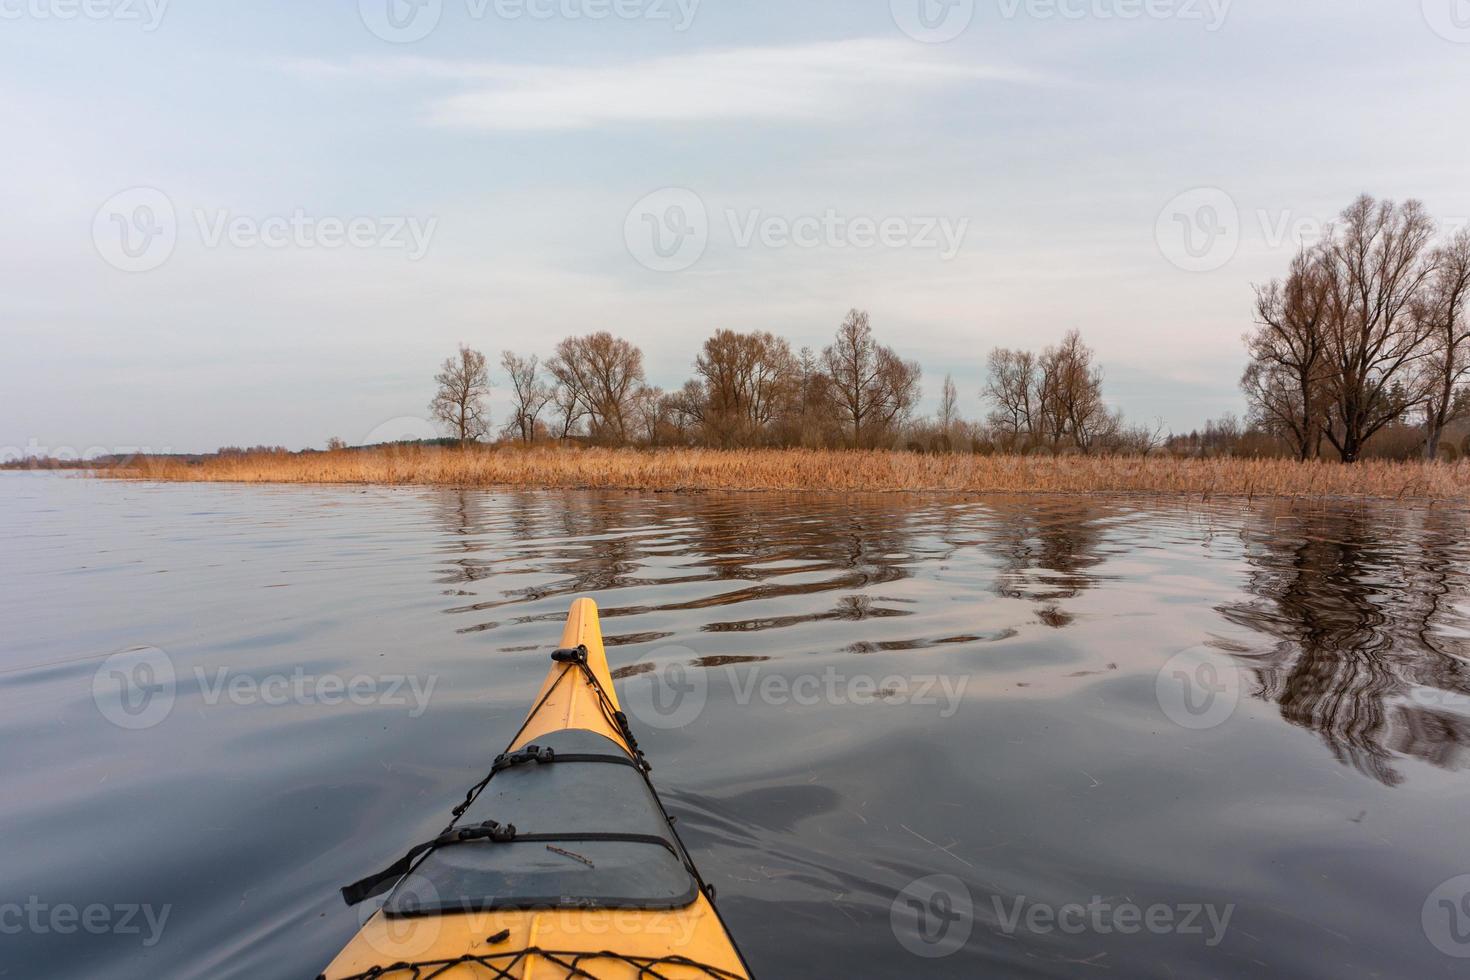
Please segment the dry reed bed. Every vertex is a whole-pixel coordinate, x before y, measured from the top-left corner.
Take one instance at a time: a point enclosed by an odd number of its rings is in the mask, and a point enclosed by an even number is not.
[[[104,476],[162,481],[631,489],[657,491],[944,491],[978,493],[1148,494],[1202,497],[1344,498],[1470,500],[1470,461],[1452,465],[1367,461],[1354,466],[1274,460],[1092,457],[918,455],[913,453],[780,450],[721,451],[694,449],[647,451],[627,449],[564,448],[454,450],[411,448],[391,450],[223,457],[195,465],[146,458]]]

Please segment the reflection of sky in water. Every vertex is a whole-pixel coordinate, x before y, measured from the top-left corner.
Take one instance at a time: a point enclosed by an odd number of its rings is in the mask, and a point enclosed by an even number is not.
[[[1329,975],[1331,963],[1392,976],[1456,976],[1419,929],[1420,906],[1442,880],[1470,870],[1463,837],[1470,716],[1470,554],[1464,513],[1384,507],[1298,513],[1275,503],[1204,508],[1060,498],[931,499],[129,486],[12,474],[0,478],[0,594],[7,637],[0,658],[0,766],[7,893],[59,902],[172,904],[164,940],[146,951],[128,936],[7,936],[6,962],[58,976],[297,976],[321,966],[357,925],[334,889],[431,833],[520,721],[572,597],[597,596],[619,684],[645,683],[670,663],[708,699],[687,726],[645,732],[655,775],[746,951],[764,975],[805,975],[811,949],[841,975],[1074,975],[1084,961],[1122,976]],[[1061,903],[1127,895],[1137,902],[1235,902],[1233,929],[1216,949],[1188,936],[1003,935],[992,898]],[[423,717],[389,704],[211,703],[207,682],[221,670],[256,681],[299,668],[312,675],[408,674],[437,681]],[[959,876],[976,896],[977,928],[963,951],[941,961],[916,962],[889,931],[888,906],[909,882],[935,873]],[[100,659],[135,645],[165,650],[178,670],[177,699],[165,722],[140,732],[108,725],[91,698]],[[1192,649],[1240,679],[1240,702],[1223,725],[1195,732],[1161,711],[1156,679],[1170,657]],[[901,698],[925,677],[964,685],[950,712]],[[838,699],[793,697],[811,677],[832,679]],[[867,679],[884,698],[845,696]]]

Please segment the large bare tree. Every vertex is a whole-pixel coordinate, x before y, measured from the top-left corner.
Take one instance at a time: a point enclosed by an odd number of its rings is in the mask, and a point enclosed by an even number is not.
[[[621,445],[628,443],[634,423],[635,400],[645,383],[642,352],[627,341],[606,332],[599,332],[588,336],[568,338],[560,343],[548,369],[568,394],[576,399],[589,419],[592,437],[598,441]]]
[[[1043,374],[1051,380],[1050,411],[1059,424],[1060,430],[1071,436],[1075,446],[1085,454],[1089,454],[1119,429],[1122,420],[1107,408],[1102,395],[1103,372],[1095,363],[1095,352],[1084,344],[1079,331],[1072,329],[1058,346],[1047,349],[1042,356]]]
[[[696,410],[709,442],[723,447],[750,446],[766,442],[775,422],[788,411],[797,393],[799,367],[788,342],[767,332],[741,333],[722,329],[706,341],[695,363],[697,377],[695,389],[686,389],[680,396],[681,403],[687,404],[690,396],[697,396],[702,403]]]
[[[854,446],[866,447],[876,445],[907,417],[920,395],[921,369],[916,362],[903,360],[890,348],[877,344],[872,335],[868,313],[853,309],[838,330],[836,341],[824,350],[823,360],[837,409]]]
[[[1416,314],[1426,335],[1428,353],[1422,364],[1422,386],[1425,392],[1426,460],[1439,459],[1441,442],[1447,428],[1470,412],[1470,315],[1470,229],[1464,229],[1433,253],[1434,272]]]
[[[1036,355],[1030,351],[996,348],[989,354],[989,375],[983,395],[996,406],[989,416],[990,425],[1000,438],[1004,449],[1010,451],[1029,447],[1039,442],[1041,433],[1040,380]]]
[[[513,416],[506,423],[505,434],[517,436],[525,445],[535,441],[539,416],[553,399],[554,391],[540,376],[540,360],[535,356],[523,357],[507,349],[502,355],[501,366],[511,380],[513,404]]]
[[[1334,276],[1321,248],[1304,248],[1294,257],[1288,277],[1256,288],[1256,330],[1245,337],[1251,361],[1241,383],[1250,404],[1252,421],[1287,440],[1298,459],[1304,461],[1318,455],[1325,422],[1329,322],[1334,310]]]
[[[457,357],[447,358],[435,379],[438,389],[429,407],[432,416],[447,428],[463,447],[487,434],[490,427],[490,413],[485,403],[491,389],[485,354],[461,344]]]
[[[1333,311],[1328,320],[1329,420],[1325,434],[1347,464],[1359,461],[1370,437],[1420,403],[1423,394],[1412,386],[1410,370],[1424,354],[1427,329],[1413,311],[1435,267],[1426,259],[1435,229],[1421,202],[1411,200],[1401,204],[1364,195],[1346,210],[1324,254],[1333,280]]]

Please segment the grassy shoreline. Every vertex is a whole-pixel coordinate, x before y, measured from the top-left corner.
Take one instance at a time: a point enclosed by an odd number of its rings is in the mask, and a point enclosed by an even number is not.
[[[196,464],[144,458],[127,467],[98,473],[107,478],[184,482],[612,489],[670,492],[736,491],[937,492],[1167,495],[1193,498],[1402,499],[1470,502],[1470,463],[1433,464],[1368,461],[1355,466],[1275,460],[1094,457],[927,455],[899,452],[768,450],[533,448],[424,449],[418,447],[289,455],[271,454],[219,457]]]

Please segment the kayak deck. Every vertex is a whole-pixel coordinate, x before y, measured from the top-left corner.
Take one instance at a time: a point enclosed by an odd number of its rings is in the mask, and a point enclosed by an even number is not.
[[[635,741],[617,702],[603,646],[596,604],[583,598],[572,606],[555,660],[527,718],[489,778],[471,790],[448,831],[378,877],[391,877],[392,894],[321,976],[325,980],[427,977],[452,979],[589,977],[746,978],[750,974],[653,790]],[[343,891],[352,902],[374,892],[373,878]]]

